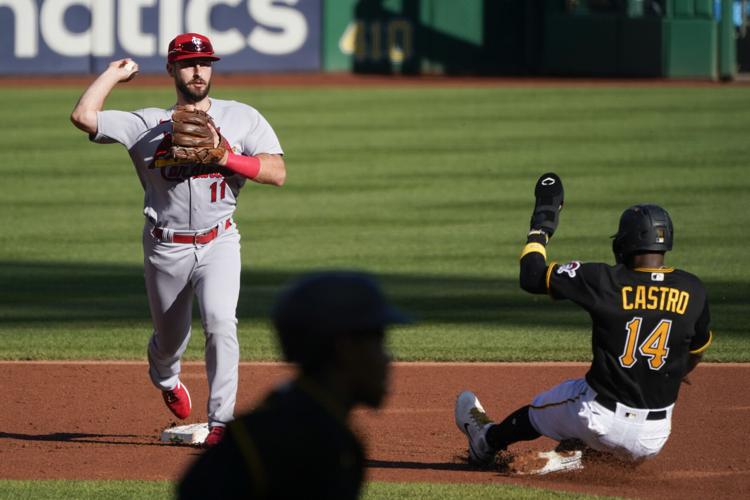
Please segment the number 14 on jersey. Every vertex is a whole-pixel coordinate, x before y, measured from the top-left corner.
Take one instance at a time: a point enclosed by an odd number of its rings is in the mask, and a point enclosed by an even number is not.
[[[665,364],[669,351],[667,345],[672,325],[672,320],[662,319],[639,346],[637,351],[643,356],[648,358],[649,367],[653,370],[658,370]],[[640,317],[633,317],[626,325],[627,335],[624,350],[619,359],[621,365],[626,368],[630,368],[636,364],[638,360],[635,355],[636,347],[640,336],[641,326],[644,320]]]

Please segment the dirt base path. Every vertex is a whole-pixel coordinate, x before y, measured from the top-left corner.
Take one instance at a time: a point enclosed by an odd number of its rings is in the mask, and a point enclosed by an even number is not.
[[[673,419],[673,434],[661,455],[633,471],[601,464],[576,472],[532,478],[508,478],[493,472],[475,470],[464,463],[466,441],[453,424],[453,402],[456,394],[467,387],[478,393],[491,417],[498,418],[529,401],[531,396],[566,378],[582,376],[586,368],[583,364],[495,364],[397,363],[394,368],[391,395],[382,411],[357,410],[353,423],[369,445],[368,479],[384,481],[456,482],[528,485],[553,489],[642,498],[740,498],[750,491],[750,440],[750,394],[745,383],[750,377],[750,364],[702,365],[692,377],[692,385],[684,386]],[[3,403],[0,407],[0,479],[118,479],[175,480],[198,452],[195,448],[164,445],[158,441],[160,431],[174,421],[148,380],[146,363],[44,362],[1,362]],[[249,408],[269,389],[292,373],[288,366],[270,363],[242,364],[238,409]],[[185,364],[183,380],[190,388],[195,408],[189,422],[206,421],[205,404],[207,388],[202,364]],[[515,449],[552,448],[553,441],[542,439]]]

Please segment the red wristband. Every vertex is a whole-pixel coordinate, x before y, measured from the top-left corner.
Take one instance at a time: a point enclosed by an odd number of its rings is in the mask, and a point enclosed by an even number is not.
[[[260,168],[260,159],[254,156],[248,156],[240,155],[229,152],[227,158],[227,162],[225,166],[231,170],[244,176],[250,179],[254,179],[259,174]]]

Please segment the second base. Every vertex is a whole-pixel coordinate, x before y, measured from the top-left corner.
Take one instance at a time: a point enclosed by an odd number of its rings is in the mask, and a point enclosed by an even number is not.
[[[546,464],[537,469],[528,471],[519,471],[518,474],[525,475],[543,475],[554,472],[578,470],[583,469],[582,456],[582,451],[563,452],[559,453],[555,451],[549,451],[547,452],[539,452],[537,456],[541,459],[547,459]]]
[[[202,444],[205,440],[209,432],[208,423],[200,423],[171,427],[163,430],[161,434],[161,441],[163,442],[177,444]]]

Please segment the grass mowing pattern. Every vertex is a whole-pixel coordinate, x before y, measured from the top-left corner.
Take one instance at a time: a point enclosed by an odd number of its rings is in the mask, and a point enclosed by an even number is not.
[[[9,480],[0,480],[0,499],[29,500],[58,500],[63,498],[81,500],[121,500],[144,499],[167,499],[174,498],[174,487],[171,482],[163,481],[85,481],[63,480],[39,480],[31,481]]]
[[[565,181],[567,198],[559,229],[548,251],[550,259],[612,261],[609,238],[623,209],[636,202],[656,202],[668,208],[676,224],[675,247],[667,262],[700,275],[709,289],[716,340],[706,359],[716,361],[749,361],[750,343],[747,333],[750,272],[744,263],[749,237],[737,220],[744,212],[750,184],[747,168],[750,88],[717,86],[706,88],[573,88],[273,89],[217,88],[214,95],[254,104],[273,124],[285,150],[290,178],[283,189],[248,184],[240,195],[237,218],[243,238],[243,271],[239,315],[243,360],[276,359],[277,353],[265,316],[276,291],[289,278],[309,268],[354,267],[377,272],[392,298],[422,322],[395,331],[390,340],[397,360],[588,360],[589,352],[588,316],[571,304],[525,294],[517,287],[517,263],[533,202],[533,184],[539,174],[554,169]],[[0,148],[4,153],[0,222],[5,230],[0,256],[0,359],[143,359],[151,324],[143,285],[140,242],[142,191],[123,147],[92,145],[67,120],[81,89],[4,89],[9,117],[0,127]],[[140,89],[121,86],[110,97],[107,108],[129,109],[172,104],[174,91],[166,88]],[[201,358],[203,341],[198,320],[187,358]]]
[[[392,483],[374,482],[367,485],[364,492],[363,500],[395,500],[407,498],[415,499],[466,500],[476,499],[481,500],[491,499],[506,500],[534,500],[579,499],[593,500],[598,499],[613,499],[618,498],[576,493],[563,492],[541,489],[506,485],[468,484],[416,483]]]
[[[146,499],[163,500],[174,498],[174,484],[164,481],[29,481],[0,480],[0,498],[12,498],[16,500],[56,500],[62,498],[82,500],[115,500]],[[444,500],[483,500],[488,498],[499,499],[527,500],[566,499],[578,498],[594,500],[615,497],[607,497],[560,492],[531,488],[502,485],[412,483],[393,483],[373,482],[366,485],[362,496],[363,500],[413,499],[436,498]]]

